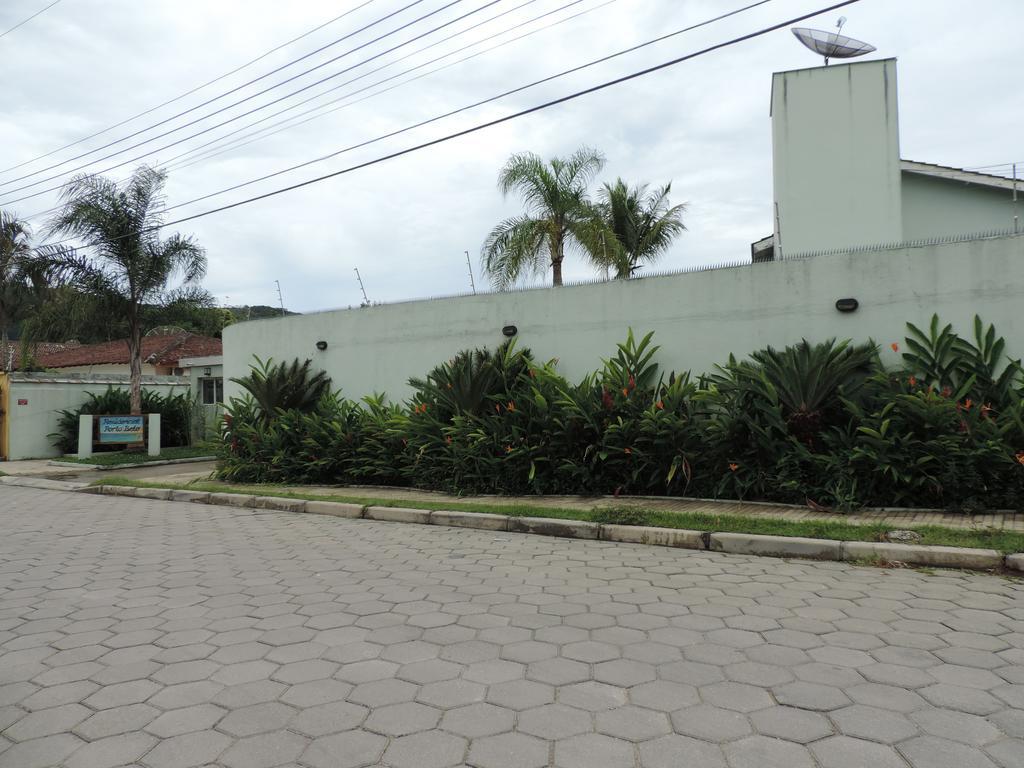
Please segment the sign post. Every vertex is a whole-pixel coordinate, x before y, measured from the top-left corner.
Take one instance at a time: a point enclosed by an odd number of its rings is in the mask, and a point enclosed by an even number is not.
[[[98,425],[96,442],[101,446],[112,445],[141,448],[145,443],[145,420],[143,416],[102,415],[97,418]]]

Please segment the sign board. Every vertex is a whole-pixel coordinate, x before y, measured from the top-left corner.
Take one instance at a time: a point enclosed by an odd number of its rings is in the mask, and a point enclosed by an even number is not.
[[[97,416],[97,442],[104,445],[123,444],[140,444],[144,442],[144,436],[145,420],[144,416]]]
[[[28,401],[29,402],[27,398],[19,398],[17,401],[17,405],[21,406],[26,405],[28,405]]]

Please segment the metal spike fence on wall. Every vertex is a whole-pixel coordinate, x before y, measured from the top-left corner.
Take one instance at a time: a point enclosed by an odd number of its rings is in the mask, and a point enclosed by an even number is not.
[[[603,284],[613,284],[696,273],[748,267],[770,268],[773,264],[846,254],[895,250],[1004,238],[1024,237],[1024,233],[1015,232],[1011,229],[884,243],[871,244],[789,254],[783,254],[781,258],[754,264],[747,258],[701,265],[692,265],[676,269],[654,271],[623,281],[601,278],[584,279],[564,282],[561,288],[570,288]],[[477,298],[510,293],[521,293],[551,289],[551,285],[533,285],[529,286],[515,286],[507,289],[494,291],[479,290],[475,293],[466,291],[388,302],[375,302],[372,306],[387,306],[449,299],[473,297]]]

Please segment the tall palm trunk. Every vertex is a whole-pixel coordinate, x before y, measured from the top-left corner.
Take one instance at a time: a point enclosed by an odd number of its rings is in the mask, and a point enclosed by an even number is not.
[[[562,264],[564,256],[564,237],[560,232],[551,235],[550,250],[551,263],[553,275],[553,286],[562,286]]]
[[[141,324],[133,312],[129,320],[129,337],[128,341],[130,373],[130,409],[131,415],[142,415],[141,392],[142,362],[141,352],[142,340]]]

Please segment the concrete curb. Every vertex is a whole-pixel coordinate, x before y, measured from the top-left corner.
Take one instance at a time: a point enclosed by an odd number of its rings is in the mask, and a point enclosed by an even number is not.
[[[50,460],[47,465],[76,470],[98,470],[114,471],[124,469],[142,468],[151,467],[204,462],[216,460],[217,456],[205,456],[203,457],[192,457],[177,459],[160,460],[127,464],[106,465],[71,462],[65,462],[57,460]]]
[[[1024,552],[1002,556],[997,550],[873,542],[845,541],[726,532],[712,533],[680,529],[606,524],[550,518],[513,517],[486,513],[359,505],[349,503],[237,494],[120,486],[81,486],[55,481],[0,476],[0,483],[19,486],[173,501],[391,522],[436,525],[624,543],[630,543],[737,554],[836,561],[878,560],[916,565],[975,570],[1005,569],[1024,573]]]
[[[0,484],[48,490],[75,491],[83,490],[89,486],[79,482],[62,481],[36,477],[11,475],[0,477]]]

